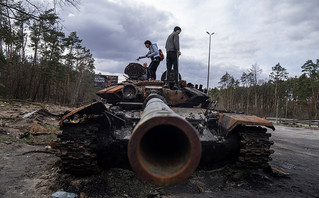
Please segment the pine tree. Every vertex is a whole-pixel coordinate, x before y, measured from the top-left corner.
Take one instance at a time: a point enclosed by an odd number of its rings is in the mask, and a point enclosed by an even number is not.
[[[278,100],[277,102],[278,94],[278,88],[281,82],[287,79],[288,78],[288,74],[287,70],[278,63],[276,66],[272,67],[272,71],[269,76],[272,83],[273,82],[275,84],[275,88],[274,109],[275,111],[277,106]]]

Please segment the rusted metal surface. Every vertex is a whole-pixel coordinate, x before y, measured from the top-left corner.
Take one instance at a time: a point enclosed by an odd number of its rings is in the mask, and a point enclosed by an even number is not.
[[[122,90],[122,94],[124,99],[132,99],[136,98],[136,96],[138,92],[137,88],[136,87],[136,86],[129,84],[130,85],[125,85]]]
[[[231,131],[237,126],[265,126],[274,130],[274,127],[272,123],[262,118],[256,116],[239,114],[220,113],[218,122],[226,132],[230,132]]]
[[[134,129],[128,147],[128,156],[131,166],[140,177],[153,184],[159,186],[168,186],[176,184],[184,180],[192,174],[197,167],[200,160],[201,152],[201,144],[198,137],[196,129],[187,121],[175,113],[159,98],[152,98],[147,103],[140,121]]]
[[[274,143],[268,139],[272,134],[266,133],[268,129],[260,127],[263,126],[276,130],[275,129],[272,123],[260,117],[240,114],[220,113],[218,122],[226,136],[232,132],[237,132],[240,138],[240,147],[238,159],[237,163],[242,167],[253,169],[261,169],[265,168],[269,166],[268,162],[271,160],[270,156],[274,151],[269,148]]]
[[[175,74],[174,70],[171,70],[170,73],[169,80],[170,84],[171,82],[174,83],[175,83]],[[167,71],[166,71],[162,74],[161,79],[161,81],[166,81],[167,74],[166,76]],[[179,72],[179,81],[182,80],[181,74]]]
[[[180,79],[179,84],[181,87],[186,87],[187,85],[187,84],[185,80],[181,80]]]
[[[97,92],[98,93],[110,92],[111,93],[119,91],[118,90],[123,88],[123,85],[113,85],[115,86],[111,86],[103,89]]]
[[[60,138],[55,143],[58,148],[57,156],[61,158],[61,169],[68,172],[79,175],[84,175],[88,174],[97,173],[99,170],[96,153],[94,149],[94,145],[96,145],[98,128],[94,125],[80,124],[74,124],[68,123],[64,128],[63,133],[58,136]]]
[[[132,79],[137,79],[144,74],[145,74],[145,69],[141,64],[137,63],[129,63],[126,67],[124,71],[125,74],[130,75],[128,76]]]
[[[269,166],[268,162],[271,160],[270,155],[275,152],[269,147],[274,143],[268,139],[272,134],[266,133],[267,129],[260,127],[248,127],[240,127],[239,131],[240,141],[240,145],[241,145],[239,153],[238,161],[237,163],[243,167],[253,169],[261,169],[265,168]]]
[[[184,91],[180,90],[174,90],[163,88],[163,96],[166,100],[169,105],[174,105],[186,103],[186,102],[188,99],[188,97]]]
[[[122,88],[123,90],[124,85],[114,85],[116,86],[112,86],[101,90],[96,93],[99,96],[106,99],[119,100],[121,99],[121,95],[120,95],[122,92]]]
[[[103,112],[106,108],[104,104],[100,102],[95,102],[75,109],[69,113],[62,117],[62,118],[59,123],[59,124],[61,127],[64,121],[65,120],[71,117],[76,114],[98,114]]]
[[[162,81],[157,80],[153,80],[151,81],[140,81],[133,83],[134,85],[145,86],[147,85],[160,86],[164,85],[164,82]]]
[[[259,117],[240,114],[223,113],[206,108],[209,104],[209,96],[201,91],[201,87],[195,86],[182,81],[181,89],[175,90],[163,87],[164,81],[139,81],[139,77],[142,73],[141,66],[132,64],[127,67],[130,78],[120,84],[106,88],[96,93],[106,100],[109,105],[105,107],[103,103],[93,103],[74,110],[62,118],[60,124],[63,131],[57,144],[59,151],[58,155],[62,161],[63,169],[76,173],[95,173],[99,168],[99,164],[108,167],[132,167],[140,177],[149,182],[158,186],[170,186],[183,181],[193,173],[201,160],[201,166],[205,168],[216,167],[216,163],[223,164],[227,161],[234,161],[242,167],[258,169],[267,167],[270,156],[273,152],[270,147],[273,143],[269,138],[266,127],[274,129],[272,123]]]

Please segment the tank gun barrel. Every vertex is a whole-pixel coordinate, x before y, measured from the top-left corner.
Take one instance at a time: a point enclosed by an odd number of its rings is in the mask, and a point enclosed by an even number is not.
[[[128,145],[128,158],[133,169],[140,177],[153,184],[159,186],[170,186],[178,183],[189,177],[196,169],[200,160],[201,154],[201,144],[195,128],[186,120],[177,114],[165,104],[165,100],[156,94],[151,94],[148,98],[140,120],[134,129]]]

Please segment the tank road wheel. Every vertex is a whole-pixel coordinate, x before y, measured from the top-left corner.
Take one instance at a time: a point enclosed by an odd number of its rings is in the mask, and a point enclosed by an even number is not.
[[[99,124],[97,123],[92,124],[88,123],[79,123],[75,124],[71,123],[67,123],[63,125],[63,131],[61,135],[59,135],[60,140],[56,144],[59,151],[57,154],[61,159],[62,162],[61,169],[70,173],[80,175],[85,175],[99,172],[99,166],[98,166],[96,149],[97,143],[97,138],[99,130]]]
[[[238,164],[243,167],[253,169],[263,169],[269,166],[268,162],[271,160],[270,155],[275,152],[269,148],[274,143],[268,139],[271,135],[270,133],[266,133],[268,129],[260,127],[240,127],[239,131],[240,141],[240,148],[238,160]]]

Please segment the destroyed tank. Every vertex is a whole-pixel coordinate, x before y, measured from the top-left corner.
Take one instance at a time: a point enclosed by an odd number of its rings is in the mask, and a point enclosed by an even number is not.
[[[157,186],[168,186],[177,184],[186,179],[198,168],[212,169],[230,163],[243,168],[254,169],[263,169],[269,167],[268,162],[273,151],[269,147],[274,143],[268,139],[272,135],[267,132],[267,128],[274,130],[272,123],[256,116],[215,110],[215,103],[211,101],[208,95],[201,90],[201,86],[193,85],[182,80],[180,75],[180,89],[172,90],[173,80],[168,88],[163,87],[164,81],[146,81],[140,80],[145,73],[145,69],[139,63],[130,63],[125,69],[126,81],[106,88],[97,92],[104,102],[99,101],[76,109],[64,116],[59,123],[62,132],[58,137],[56,144],[61,162],[62,169],[74,174],[90,174],[97,173],[103,168],[118,167],[132,169],[143,179]],[[174,79],[174,72],[171,73],[170,79]],[[167,75],[163,73],[162,80]]]

